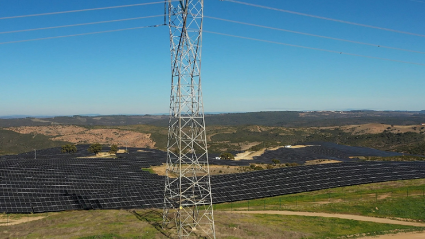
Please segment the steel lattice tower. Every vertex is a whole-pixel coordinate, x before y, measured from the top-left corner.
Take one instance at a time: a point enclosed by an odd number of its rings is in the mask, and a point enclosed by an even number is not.
[[[211,188],[206,137],[204,113],[201,86],[201,55],[203,12],[203,0],[183,0],[177,1],[167,0],[170,35],[170,42],[172,73],[169,128],[168,135],[166,176],[164,196],[163,227],[176,227],[179,238],[189,238],[203,236],[207,238],[215,238]]]

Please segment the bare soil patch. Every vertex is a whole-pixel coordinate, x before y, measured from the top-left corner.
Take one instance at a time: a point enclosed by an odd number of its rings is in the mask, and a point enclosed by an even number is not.
[[[238,161],[239,160],[253,160],[253,157],[260,156],[264,153],[266,149],[263,149],[259,151],[247,151],[240,153],[236,155],[234,160]]]
[[[425,238],[425,232],[410,232],[408,233],[389,234],[385,235],[375,236],[362,237],[359,239],[421,239]]]
[[[261,142],[245,142],[247,143],[242,143],[240,144],[241,150],[249,150],[251,147],[261,144]]]
[[[2,218],[0,218],[0,226],[8,226],[20,224],[32,221],[39,220],[45,218],[45,216],[37,216],[27,217],[23,217],[19,219],[12,219],[4,218],[7,216],[2,216]]]
[[[234,160],[238,161],[239,160],[253,160],[254,157],[260,156],[264,154],[266,150],[270,151],[274,151],[279,149],[281,148],[285,148],[285,146],[278,146],[280,147],[267,148],[257,151],[247,151],[240,153],[239,153],[236,155]],[[289,148],[295,149],[298,148],[303,148],[308,147],[313,145],[294,145]]]
[[[240,173],[241,171],[241,167],[237,166],[217,165],[209,165],[210,173],[212,175],[229,174]],[[151,169],[157,174],[163,176],[165,176],[166,166],[166,164],[164,164],[160,166],[152,166]]]
[[[150,134],[146,134],[137,132],[115,129],[87,129],[83,127],[67,125],[69,126],[61,125],[53,125],[51,126],[31,126],[15,127],[5,128],[8,130],[23,134],[40,134],[50,136],[52,140],[70,142],[76,144],[86,144],[97,143],[110,145],[115,144],[122,147],[124,146],[133,147],[146,147],[153,148],[156,144],[150,139]]]
[[[335,163],[339,163],[342,161],[327,159],[318,159],[314,160],[310,160],[305,162],[305,165],[311,165],[322,164]]]
[[[115,158],[116,156],[116,154],[111,154],[107,152],[101,152],[93,156],[81,157],[82,158]]]

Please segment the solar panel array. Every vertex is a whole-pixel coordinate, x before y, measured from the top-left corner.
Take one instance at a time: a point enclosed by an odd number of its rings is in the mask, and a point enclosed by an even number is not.
[[[236,166],[247,166],[252,163],[262,164],[271,164],[273,159],[277,159],[281,161],[281,163],[296,163],[301,165],[307,162],[305,161],[320,159],[331,159],[346,162],[354,162],[360,160],[355,156],[378,156],[383,157],[403,155],[401,153],[384,151],[370,148],[346,146],[328,142],[313,142],[311,143],[305,143],[310,147],[298,148],[280,148],[276,150],[266,150],[262,155],[253,157],[253,160],[241,160],[237,161],[223,160],[215,160],[216,155],[210,159],[210,164]],[[239,152],[234,152],[235,154]]]
[[[389,181],[425,178],[425,162],[352,162],[348,163],[325,164],[317,165],[295,167],[258,171],[247,173],[215,176],[211,178],[213,197],[214,203],[230,202],[290,194],[346,186]]]
[[[149,207],[157,207],[161,204],[163,195],[163,177],[141,170],[141,168],[147,168],[151,165],[161,165],[162,163],[159,159],[163,160],[163,155],[160,151],[145,149],[145,152],[134,152],[126,157],[114,159],[102,158],[91,159],[85,158],[72,158],[68,155],[63,155],[59,158],[52,156],[34,159],[29,159],[24,155],[2,157],[0,161],[0,212],[15,213],[31,213],[83,209],[95,209],[102,208],[107,209]],[[16,156],[19,159],[11,159]]]
[[[98,209],[145,208],[161,208],[163,200],[164,177],[144,171],[140,168],[163,164],[165,157],[165,153],[155,150],[144,149],[145,152],[133,152],[115,159],[100,158],[92,159],[67,156],[56,157],[52,156],[34,159],[16,156],[0,157],[0,212],[13,213],[36,213],[69,210]],[[211,181],[214,203],[228,202],[296,193],[350,185],[406,179],[425,178],[425,163],[371,162],[354,162],[352,163],[329,164],[275,169],[237,174],[212,176]]]

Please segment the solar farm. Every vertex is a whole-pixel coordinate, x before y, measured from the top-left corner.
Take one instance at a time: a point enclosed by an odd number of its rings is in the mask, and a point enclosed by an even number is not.
[[[108,209],[135,209],[162,208],[164,195],[164,176],[153,174],[143,169],[165,163],[166,153],[155,149],[129,148],[128,154],[118,154],[116,158],[88,158],[87,145],[78,145],[78,152],[74,154],[61,154],[59,147],[37,151],[36,160],[33,152],[16,155],[0,156],[0,213],[37,213],[73,210]],[[316,147],[308,147],[301,149],[285,149],[269,152],[249,162],[256,163],[266,162],[269,157],[284,157],[295,160],[327,157],[341,160],[342,163],[312,165],[280,168],[235,174],[211,176],[213,204],[263,198],[354,185],[401,180],[425,178],[425,162],[370,162],[349,158],[348,155],[364,154],[375,155],[391,153],[365,148],[343,146],[329,143],[316,143]],[[249,160],[236,161],[211,159],[210,165],[219,164],[245,166]]]

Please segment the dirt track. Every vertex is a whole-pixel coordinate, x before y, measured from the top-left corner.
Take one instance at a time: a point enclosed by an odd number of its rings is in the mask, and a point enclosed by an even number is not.
[[[318,213],[305,212],[283,211],[234,211],[231,213],[237,213],[260,214],[268,214],[291,215],[306,216],[327,217],[331,217],[344,219],[348,219],[362,221],[381,223],[392,224],[405,225],[412,226],[425,227],[425,223],[411,222],[401,221],[382,218],[379,218],[362,216],[346,214],[340,214]],[[390,234],[378,236],[368,237],[364,237],[361,239],[408,239],[406,238],[413,239],[421,239],[425,238],[425,232],[413,232],[409,233]]]
[[[305,212],[287,211],[233,211],[233,213],[237,213],[260,214],[268,214],[289,215],[308,216],[325,217],[329,217],[354,220],[371,222],[391,224],[404,225],[410,226],[425,227],[425,223],[411,222],[394,220],[390,219],[382,218],[370,217],[354,215],[346,214],[341,214],[319,213]]]
[[[417,232],[419,233],[411,232],[413,233],[408,233],[390,234],[385,235],[370,237],[364,237],[361,239],[421,239],[425,238],[425,232]]]
[[[1,218],[0,221],[0,226],[6,226],[15,225],[28,222],[31,221],[39,220],[45,218],[45,216],[40,216],[36,217],[23,217],[19,219],[9,219]]]

